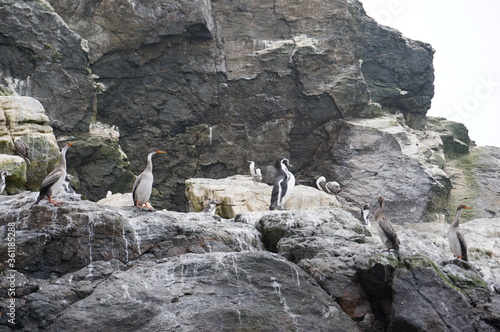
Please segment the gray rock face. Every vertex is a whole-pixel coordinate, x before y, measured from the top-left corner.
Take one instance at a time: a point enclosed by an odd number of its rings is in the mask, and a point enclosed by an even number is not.
[[[55,10],[76,33],[88,40],[92,71],[98,75],[107,90],[97,98],[97,118],[120,128],[120,144],[130,159],[132,171],[137,175],[144,166],[144,151],[153,146],[169,151],[168,161],[154,168],[158,192],[153,195],[155,205],[185,211],[189,208],[183,194],[185,179],[194,177],[221,178],[240,173],[246,168],[246,160],[254,160],[259,164],[272,164],[276,158],[286,156],[296,165],[295,172],[306,176],[298,181],[310,183],[309,174],[325,170],[332,173],[331,156],[325,153],[339,143],[338,131],[345,129],[344,119],[375,116],[369,103],[371,98],[390,112],[402,111],[411,125],[419,126],[428,108],[433,92],[432,50],[427,44],[406,40],[398,32],[380,27],[366,15],[357,1],[316,1],[307,6],[298,1],[277,1],[273,3],[222,1],[183,1],[151,3],[147,1],[109,1],[103,4],[83,0],[78,7],[65,0],[49,0]]]
[[[45,108],[52,127],[58,132],[87,131],[92,111],[93,87],[89,69],[87,65],[87,54],[82,46],[84,42],[81,37],[72,31],[58,14],[54,12],[46,2],[38,1],[15,1],[7,0],[0,3],[0,52],[2,56],[0,60],[0,75],[3,79],[0,83],[0,94],[30,96],[39,100]]]
[[[494,331],[498,329],[499,297],[493,290],[500,284],[498,269],[499,245],[490,231],[498,219],[480,219],[462,225],[472,253],[469,265],[453,261],[443,235],[448,226],[443,223],[414,224],[409,226],[396,225],[402,243],[401,250],[406,259],[403,265],[387,252],[372,228],[366,228],[348,212],[338,209],[320,210],[256,212],[241,214],[234,219],[225,219],[201,213],[141,212],[134,208],[110,208],[69,196],[58,197],[65,202],[59,209],[44,201],[32,210],[27,210],[36,195],[31,192],[0,197],[0,268],[3,272],[0,282],[0,301],[3,305],[0,328],[8,329],[7,305],[10,299],[7,291],[11,282],[7,277],[15,276],[16,324],[13,331],[79,331],[83,330],[114,331],[145,329],[149,331],[183,330],[188,331],[248,330],[269,331],[390,331],[413,330],[438,331],[449,330]],[[6,239],[15,223],[16,249],[16,269],[7,266],[8,245]]]

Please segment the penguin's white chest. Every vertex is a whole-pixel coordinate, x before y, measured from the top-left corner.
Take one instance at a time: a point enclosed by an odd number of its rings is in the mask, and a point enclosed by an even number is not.
[[[294,188],[295,184],[295,178],[293,174],[287,170],[286,169],[287,179],[284,181],[287,181],[287,188],[285,193],[281,201],[282,204],[284,204],[291,194]]]

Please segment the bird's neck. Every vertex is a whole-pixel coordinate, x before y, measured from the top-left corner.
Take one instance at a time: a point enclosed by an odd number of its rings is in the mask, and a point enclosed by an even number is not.
[[[59,168],[66,169],[66,153],[68,149],[68,146],[66,146],[62,149],[61,154],[61,156],[59,164]]]
[[[383,203],[380,203],[380,205],[375,212],[375,218],[376,218],[380,217],[383,213],[384,209]]]
[[[457,210],[455,220],[451,223],[452,227],[458,227],[460,222],[460,217],[462,209],[458,209],[460,210]]]
[[[152,157],[155,153],[153,152],[149,154],[148,153],[147,162],[146,170],[147,170],[152,172],[153,168]]]

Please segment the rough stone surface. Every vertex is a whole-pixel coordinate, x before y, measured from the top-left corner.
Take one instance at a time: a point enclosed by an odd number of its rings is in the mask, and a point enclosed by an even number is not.
[[[0,96],[0,169],[6,170],[12,174],[7,181],[7,193],[18,193],[25,189],[38,190],[41,183],[45,177],[59,160],[60,154],[58,144],[51,128],[48,124],[49,120],[41,103],[34,98],[17,96]],[[31,160],[31,164],[27,164],[15,151],[13,141],[17,138],[21,138],[28,146]]]
[[[471,147],[470,153],[448,160],[445,170],[450,176],[454,185],[450,195],[449,204],[449,208],[450,214],[454,214],[456,207],[460,204],[466,204],[471,205],[474,209],[468,211],[470,216],[477,218],[499,217],[500,213],[500,177],[498,173],[498,168],[500,165],[500,149],[496,147],[490,147]]]
[[[385,112],[370,105],[371,100],[380,103],[386,111],[403,113],[411,126],[420,127],[433,94],[432,48],[427,44],[406,39],[399,32],[380,26],[365,14],[359,2],[345,0],[304,2],[298,1],[276,1],[272,3],[252,1],[180,1],[151,3],[143,0],[126,1],[116,0],[100,3],[84,0],[77,5],[65,0],[49,0],[50,4],[75,33],[88,40],[91,67],[105,91],[97,96],[97,118],[118,127],[121,133],[120,144],[129,158],[132,172],[137,175],[144,167],[144,151],[153,146],[169,151],[167,161],[154,168],[158,191],[153,194],[153,201],[165,208],[186,211],[189,205],[183,194],[185,181],[189,178],[222,178],[241,173],[249,159],[268,166],[281,156],[290,157],[297,173],[307,176],[298,181],[310,185],[310,174],[332,169],[332,157],[326,153],[340,140],[337,133],[347,126],[342,120],[360,117],[373,117]],[[96,190],[83,185],[85,191]]]
[[[0,52],[2,56],[0,60],[0,95],[11,95],[30,96],[39,100],[46,109],[51,125],[57,132],[84,131],[88,128],[92,112],[93,90],[93,84],[87,64],[87,54],[82,46],[84,42],[81,37],[72,31],[58,14],[54,12],[48,3],[44,1],[26,1],[4,0],[0,2]]]
[[[59,209],[44,201],[31,210],[27,210],[36,195],[27,193],[0,197],[0,256],[2,275],[0,282],[0,303],[7,305],[9,280],[6,276],[16,275],[16,331],[78,331],[82,330],[113,331],[142,328],[152,331],[179,330],[228,330],[232,329],[268,331],[399,331],[403,330],[456,331],[458,326],[465,331],[495,331],[500,327],[498,316],[500,302],[498,297],[500,244],[494,226],[499,219],[477,219],[462,225],[471,251],[468,265],[452,260],[445,236],[448,225],[443,222],[396,225],[405,262],[400,264],[392,254],[388,254],[373,227],[365,227],[347,211],[334,208],[297,211],[267,211],[244,213],[233,219],[223,219],[201,213],[141,212],[132,207],[114,208],[103,206],[68,195],[58,196],[64,203]],[[13,223],[16,229],[16,269],[6,268],[7,236]],[[8,317],[4,306],[0,318],[0,328],[9,329]]]
[[[253,183],[251,176],[238,175],[227,178],[215,180],[202,178],[190,179],[186,180],[186,194],[190,203],[190,211],[202,211],[209,200],[214,199],[218,201],[216,213],[224,218],[234,218],[237,214],[254,211],[265,211],[269,210],[272,186],[263,183],[257,184]],[[309,186],[298,185],[294,187],[293,192],[289,199],[285,204],[285,209],[295,210],[310,209],[320,207],[341,207],[336,196],[327,194]]]

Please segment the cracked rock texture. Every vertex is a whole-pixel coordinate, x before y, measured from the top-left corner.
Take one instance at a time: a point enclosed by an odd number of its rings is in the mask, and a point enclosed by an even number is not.
[[[140,211],[132,207],[114,208],[80,200],[77,196],[65,195],[63,207],[57,208],[44,201],[31,210],[28,209],[37,194],[26,192],[17,195],[0,196],[0,256],[2,275],[0,291],[0,331],[118,331],[143,329],[150,331],[227,331],[240,330],[263,331],[389,331],[415,330],[436,331],[497,331],[499,327],[500,300],[498,295],[500,246],[493,227],[499,219],[476,219],[463,225],[471,254],[469,264],[453,260],[444,235],[449,225],[443,222],[412,224],[407,227],[396,225],[401,241],[401,251],[406,259],[402,264],[384,249],[374,227],[365,227],[347,211],[335,208],[294,211],[255,212],[239,214],[232,220],[200,213],[156,212]],[[16,258],[15,269],[7,265],[8,252],[7,233],[14,224],[16,229]],[[15,281],[16,325],[8,323],[8,288]]]

